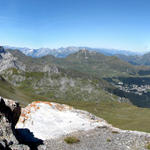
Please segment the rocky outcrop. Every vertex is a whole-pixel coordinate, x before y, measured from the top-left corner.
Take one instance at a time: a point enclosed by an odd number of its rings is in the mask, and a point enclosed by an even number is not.
[[[44,65],[42,73],[43,72],[47,72],[51,74],[58,74],[59,72],[58,67],[55,66],[57,65],[51,65],[48,64]]]
[[[41,139],[43,142],[43,144],[38,146],[39,150],[70,150],[111,150],[134,150],[132,149],[141,150],[145,150],[150,140],[150,134],[141,132],[133,131],[121,130],[116,128],[109,124],[104,120],[93,115],[85,111],[77,110],[72,107],[65,105],[55,103],[38,101],[30,104],[27,107],[22,109],[21,115],[19,120],[15,128],[20,129],[19,135],[20,134],[24,141],[27,140],[34,142]],[[77,137],[80,141],[78,144],[69,145],[64,142],[64,138],[69,136],[73,136]],[[29,128],[29,131],[24,130]]]
[[[23,109],[19,120],[16,126],[17,129],[25,129],[29,129],[33,134],[35,138],[43,140],[55,139],[73,132],[79,131],[80,130],[85,131],[93,129],[97,127],[104,126],[108,125],[107,124],[103,119],[98,118],[91,114],[87,112],[79,110],[77,110],[69,106],[55,103],[38,101],[30,104],[25,108]],[[22,131],[21,134],[25,135],[27,134],[24,130],[24,134]],[[29,140],[29,139],[30,138],[26,139]]]
[[[0,48],[0,73],[10,68],[14,68],[18,70],[24,71],[37,72],[47,72],[52,74],[56,74],[59,73],[58,67],[55,67],[57,66],[53,64],[53,65],[48,63],[48,64],[43,63],[39,61],[38,60],[27,56],[16,50],[12,51],[14,50],[5,50],[1,45]]]
[[[4,48],[0,46],[0,72],[4,71],[5,70],[10,68],[14,68],[22,70],[25,70],[26,66],[22,63],[19,61],[18,62],[16,57],[15,57],[10,53],[4,50]]]
[[[39,150],[146,150],[150,144],[150,134],[148,133],[133,131],[123,130],[116,128],[109,124],[104,120],[93,115],[85,111],[78,110],[71,107],[67,105],[55,103],[38,101],[30,104],[25,108],[20,108],[19,104],[11,100],[0,98],[0,150],[30,150],[34,149]],[[77,138],[79,142],[74,144],[67,144],[64,139],[71,136]],[[29,147],[25,145],[18,143],[22,141],[30,146]]]
[[[30,149],[28,147],[24,145],[20,145],[16,137],[16,135],[15,126],[18,120],[20,115],[20,111],[21,109],[18,103],[11,100],[5,99],[1,97],[0,98],[0,150],[6,149],[11,150],[26,150]]]

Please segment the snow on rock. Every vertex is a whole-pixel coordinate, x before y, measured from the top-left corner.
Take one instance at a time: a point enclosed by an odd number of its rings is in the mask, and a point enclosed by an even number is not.
[[[93,129],[99,126],[108,126],[107,122],[99,118],[98,118],[91,114],[87,112],[79,110],[77,110],[72,107],[62,104],[47,102],[37,101],[30,104],[25,108],[22,109],[21,115],[19,120],[16,126],[16,128],[21,130],[24,129],[29,129],[32,134],[33,132],[34,137],[38,139],[45,140],[57,138],[70,133],[82,130],[82,131],[86,131],[92,129]]]

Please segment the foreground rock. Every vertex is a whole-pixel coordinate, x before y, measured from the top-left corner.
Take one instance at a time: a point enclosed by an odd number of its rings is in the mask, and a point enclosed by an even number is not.
[[[148,145],[150,141],[150,134],[141,132],[133,131],[122,130],[115,128],[109,124],[104,120],[93,115],[85,111],[77,110],[69,106],[55,103],[45,102],[37,101],[39,102],[34,102],[25,108],[21,109],[18,103],[7,99],[0,98],[0,150],[30,150],[28,149],[35,150],[33,149],[40,150],[146,150]],[[67,137],[76,137],[78,142],[79,143],[67,144],[64,139]],[[27,145],[20,144],[20,142],[21,142]],[[20,109],[22,111],[20,116]]]
[[[29,129],[32,134],[33,132],[34,137],[38,139],[44,140],[55,139],[73,132],[80,131],[87,131],[95,128],[99,126],[104,126],[107,124],[104,120],[100,119],[89,113],[84,111],[78,110],[66,105],[57,104],[57,103],[44,102],[36,101],[38,102],[34,102],[23,109],[19,120],[16,126],[16,129],[20,130],[21,133],[27,135],[26,130],[21,130],[22,129]]]
[[[15,126],[19,118],[21,109],[18,103],[15,102],[11,100],[5,99],[4,99],[0,97],[0,150],[6,149],[15,150],[26,150],[30,149],[28,147],[24,145],[20,145],[17,139],[16,140]]]
[[[85,111],[77,110],[69,106],[55,103],[46,102],[42,102],[38,101],[39,102],[34,102],[23,109],[19,120],[16,126],[17,129],[20,129],[20,133],[22,137],[26,137],[23,140],[27,140],[34,141],[42,140],[43,144],[38,146],[38,150],[145,150],[150,140],[150,134],[141,132],[121,130],[117,128],[115,128],[109,124],[104,120],[97,117]],[[70,137],[68,136],[73,136],[77,137],[81,142],[73,144],[70,145],[64,142],[65,137]],[[25,129],[29,129],[30,132],[26,131]],[[30,135],[27,137],[26,135]]]

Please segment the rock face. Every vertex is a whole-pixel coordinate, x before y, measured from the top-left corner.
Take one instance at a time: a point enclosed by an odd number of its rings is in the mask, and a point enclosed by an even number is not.
[[[4,71],[5,70],[10,68],[14,68],[18,69],[25,70],[26,66],[25,68],[25,65],[18,61],[17,62],[17,58],[15,57],[10,53],[5,51],[3,47],[0,46],[0,72]]]
[[[26,150],[30,149],[28,147],[23,145],[19,145],[19,143],[17,139],[16,140],[15,126],[18,120],[20,115],[20,111],[21,109],[18,103],[11,100],[5,99],[4,100],[1,96],[0,98],[0,149],[3,150],[3,149],[22,150],[22,149]]]
[[[29,57],[16,50],[17,51],[9,50],[5,50],[1,45],[0,48],[0,73],[10,68],[12,68],[23,71],[38,72],[42,72],[55,73],[55,74],[59,73],[59,71],[57,67],[55,66],[57,65],[46,63],[47,64],[43,63],[42,63],[36,59]]]

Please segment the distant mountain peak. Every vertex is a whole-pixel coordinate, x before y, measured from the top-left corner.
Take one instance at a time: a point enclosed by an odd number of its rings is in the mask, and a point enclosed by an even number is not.
[[[138,52],[134,52],[125,50],[107,49],[103,48],[98,48],[82,47],[69,46],[67,47],[61,47],[57,49],[43,48],[34,49],[23,47],[24,48],[20,47],[17,47],[5,46],[6,50],[7,48],[12,49],[17,49],[24,53],[25,55],[35,57],[40,57],[48,55],[52,55],[56,57],[60,57],[63,58],[68,56],[69,55],[79,51],[80,50],[87,50],[91,52],[95,51],[96,52],[101,53],[108,56],[111,56],[119,54],[128,56],[133,55],[140,55],[142,54]]]

